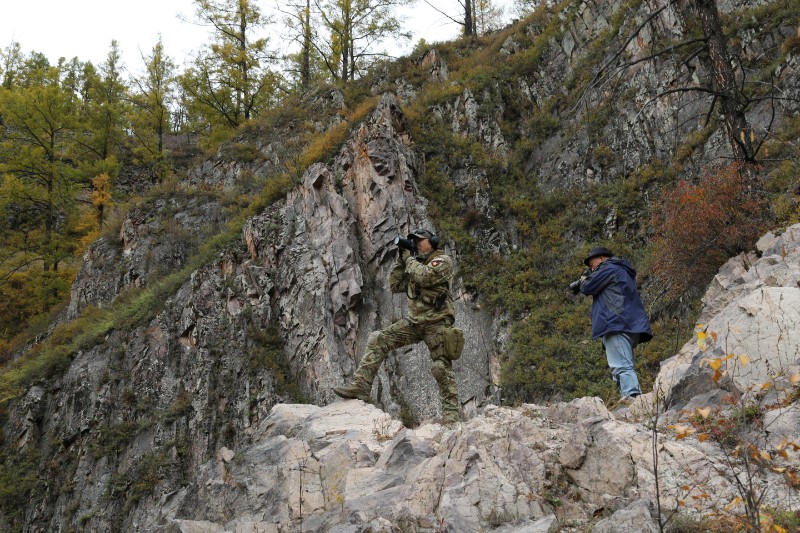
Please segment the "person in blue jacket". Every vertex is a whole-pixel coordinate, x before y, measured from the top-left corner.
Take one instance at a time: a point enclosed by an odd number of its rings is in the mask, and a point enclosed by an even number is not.
[[[633,351],[637,344],[649,341],[653,336],[649,320],[636,287],[636,271],[626,259],[615,256],[608,248],[598,247],[591,250],[584,263],[592,272],[581,278],[580,292],[593,297],[591,314],[592,324],[592,340],[600,338],[605,349],[608,363],[614,380],[620,388],[623,401],[629,401],[641,394],[638,378],[634,370]]]

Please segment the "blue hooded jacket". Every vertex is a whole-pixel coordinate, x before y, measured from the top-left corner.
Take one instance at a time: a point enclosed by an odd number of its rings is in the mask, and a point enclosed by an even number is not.
[[[652,332],[647,315],[637,289],[635,279],[637,273],[627,260],[617,257],[610,257],[600,264],[580,285],[580,289],[583,294],[593,296],[591,316],[592,320],[592,339],[602,338],[605,334],[619,332],[640,334],[639,342],[643,343],[652,339]]]

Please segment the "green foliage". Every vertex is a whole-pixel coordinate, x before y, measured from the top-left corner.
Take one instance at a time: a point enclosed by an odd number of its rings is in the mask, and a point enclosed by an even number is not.
[[[239,163],[251,163],[260,160],[263,156],[256,146],[250,143],[244,142],[234,142],[232,143],[227,143],[222,147],[221,156],[227,159],[235,161]]]
[[[132,464],[129,469],[116,473],[109,482],[104,498],[111,502],[123,503],[116,512],[120,520],[144,498],[152,494],[154,489],[167,475],[171,461],[163,452],[152,452],[144,455]],[[121,523],[117,523],[116,526],[121,530]]]
[[[385,39],[409,39],[410,33],[402,31],[401,20],[392,13],[396,7],[408,4],[410,0],[383,0],[379,2],[364,0],[326,0],[315,4],[321,11],[324,33],[329,39],[316,41],[315,47],[324,57],[324,62],[332,79],[345,82],[356,79],[373,63],[376,54],[375,45]]]
[[[40,457],[37,450],[27,449],[18,452],[14,447],[2,446],[0,450],[0,508],[15,533],[23,530],[26,509],[30,501],[31,496],[37,489],[38,484],[37,475]]]
[[[92,441],[92,454],[97,458],[108,456],[112,456],[124,451],[125,447],[131,443],[140,432],[152,425],[152,421],[126,421],[100,429],[98,434]]]
[[[262,328],[254,324],[249,326],[248,331],[249,347],[246,355],[249,373],[254,376],[263,370],[267,370],[274,381],[277,394],[288,396],[293,403],[302,403],[304,399],[297,382],[292,373],[285,356],[279,327],[273,323]]]
[[[159,181],[164,179],[169,171],[165,141],[165,137],[171,130],[171,114],[170,107],[174,101],[176,64],[166,53],[160,37],[150,55],[142,58],[146,64],[144,73],[132,79],[135,90],[131,98],[132,108],[130,119],[132,134],[138,142],[132,147],[136,160],[150,167]]]
[[[214,41],[208,46],[199,51],[192,64],[177,78],[184,93],[183,104],[188,122],[183,127],[189,131],[199,131],[208,127],[215,131],[232,129],[253,118],[272,104],[277,89],[278,75],[270,69],[267,39],[258,36],[258,29],[264,26],[267,22],[256,2],[249,0],[195,0],[198,21],[214,28]]]
[[[161,420],[166,423],[171,423],[179,419],[189,415],[194,411],[192,403],[192,398],[189,392],[182,388],[179,390],[175,400],[163,414]]]

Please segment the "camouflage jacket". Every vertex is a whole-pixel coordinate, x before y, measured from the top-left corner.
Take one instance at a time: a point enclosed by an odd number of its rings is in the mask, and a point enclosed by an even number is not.
[[[452,259],[440,250],[435,250],[426,257],[418,258],[409,255],[404,259],[400,258],[391,273],[389,279],[390,290],[394,293],[405,293],[409,299],[409,315],[408,320],[413,323],[432,322],[447,320],[451,325],[455,318],[453,301],[450,288],[454,272]]]

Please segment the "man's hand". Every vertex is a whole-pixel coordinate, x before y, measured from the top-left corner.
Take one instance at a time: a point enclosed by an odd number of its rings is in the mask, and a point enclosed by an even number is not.
[[[404,248],[398,248],[399,255],[398,256],[398,261],[404,264],[407,258],[410,254],[409,250],[408,250]]]

